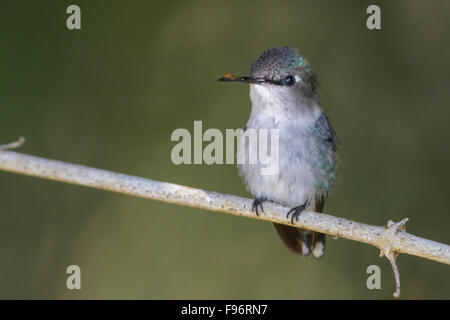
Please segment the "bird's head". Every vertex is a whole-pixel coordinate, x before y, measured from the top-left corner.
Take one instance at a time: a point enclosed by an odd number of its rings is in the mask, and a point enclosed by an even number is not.
[[[306,58],[300,55],[295,48],[287,47],[280,48],[272,48],[265,51],[262,54],[252,65],[249,76],[234,76],[228,73],[218,81],[238,82],[250,83],[252,88],[264,95],[292,99],[318,98],[319,84],[316,76]]]

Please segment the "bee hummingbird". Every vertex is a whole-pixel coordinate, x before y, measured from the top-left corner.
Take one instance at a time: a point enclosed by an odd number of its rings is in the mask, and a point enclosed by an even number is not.
[[[269,175],[261,174],[261,163],[252,164],[248,163],[238,164],[238,170],[244,181],[247,188],[255,198],[252,209],[259,216],[259,207],[263,212],[263,201],[270,201],[292,208],[286,213],[292,224],[305,209],[322,212],[326,200],[335,180],[338,164],[337,148],[338,142],[335,132],[321,106],[318,79],[305,57],[301,56],[295,48],[285,47],[268,49],[252,64],[250,75],[245,77],[237,77],[227,74],[218,81],[244,82],[250,84],[251,114],[244,130],[277,129],[279,134],[278,145],[278,169],[276,173]],[[325,234],[274,223],[275,228],[283,243],[292,251],[303,256],[312,255],[317,258],[324,256],[325,244]],[[240,139],[238,146],[238,155],[243,153],[248,146],[248,141]]]

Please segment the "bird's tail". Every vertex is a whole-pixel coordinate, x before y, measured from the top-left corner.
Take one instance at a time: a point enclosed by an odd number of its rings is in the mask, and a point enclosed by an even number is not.
[[[315,258],[320,258],[324,255],[325,247],[325,234],[297,228],[280,224],[274,223],[274,226],[279,236],[288,249],[294,252],[303,256],[308,256],[312,253]]]
[[[274,226],[279,236],[288,249],[294,252],[303,256],[308,256],[312,253],[315,258],[319,258],[323,257],[325,250],[325,242],[326,238],[325,234],[280,224],[274,223]],[[323,202],[316,205],[316,211],[321,212],[323,208]]]

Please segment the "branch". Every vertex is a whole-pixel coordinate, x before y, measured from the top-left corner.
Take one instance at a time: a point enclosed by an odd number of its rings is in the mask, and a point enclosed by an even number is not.
[[[214,192],[112,172],[100,169],[22,154],[5,150],[22,145],[24,139],[16,143],[0,146],[0,170],[6,171],[105,190],[191,207],[220,212],[288,225],[292,225],[286,214],[289,208],[270,202],[264,203],[264,213],[257,217],[252,211],[252,199]],[[396,264],[396,258],[399,253],[409,254],[443,263],[450,265],[450,246],[415,236],[406,232],[404,228],[407,218],[397,223],[389,221],[387,227],[369,225],[330,215],[311,211],[303,211],[296,223],[296,227],[307,229],[372,245],[380,249],[380,256],[385,255],[389,260],[393,268],[396,281],[396,291],[393,296],[400,296],[400,283],[398,270]]]

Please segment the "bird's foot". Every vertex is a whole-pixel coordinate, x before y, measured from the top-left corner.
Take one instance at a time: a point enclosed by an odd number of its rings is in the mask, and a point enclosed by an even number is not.
[[[288,212],[286,218],[289,218],[289,215],[292,214],[291,219],[291,223],[294,224],[293,219],[294,221],[294,217],[295,218],[297,222],[298,220],[299,215],[303,212],[308,204],[308,201],[305,202],[305,203],[299,206],[291,208]]]
[[[264,210],[262,204],[265,200],[264,198],[258,198],[260,197],[254,199],[252,206],[252,211],[255,211],[256,215],[259,216],[258,207],[260,207],[262,212],[264,212]]]

